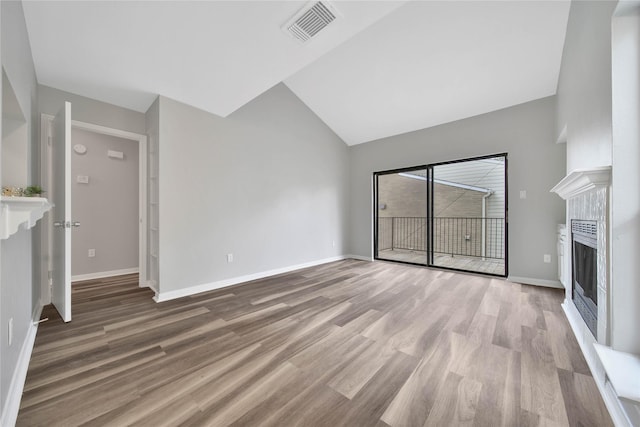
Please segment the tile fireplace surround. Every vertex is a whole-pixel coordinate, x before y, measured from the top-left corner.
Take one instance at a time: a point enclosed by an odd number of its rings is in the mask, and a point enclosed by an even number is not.
[[[636,373],[635,369],[640,369],[640,358],[632,359],[636,356],[614,351],[610,348],[610,323],[611,293],[609,255],[610,257],[610,216],[611,166],[573,171],[562,180],[551,190],[567,201],[567,231],[571,232],[571,220],[588,220],[597,221],[597,296],[598,304],[597,335],[593,335],[582,318],[573,301],[572,294],[572,284],[573,280],[571,266],[572,260],[571,235],[568,236],[564,250],[565,267],[569,273],[565,292],[564,310],[614,421],[617,426],[637,425],[640,415],[640,402],[633,401],[637,394],[635,382],[629,386],[628,378],[637,375],[640,379],[640,370]],[[618,356],[631,359],[631,367],[619,362]],[[609,358],[608,354],[613,354],[614,359]],[[624,379],[616,382],[616,377]]]
[[[570,225],[572,220],[592,220],[597,221],[597,296],[598,303],[597,308],[598,313],[597,330],[597,336],[594,337],[598,343],[605,345],[609,344],[608,333],[608,308],[610,304],[608,290],[608,265],[607,261],[608,255],[608,189],[605,187],[593,189],[570,198],[567,207],[567,228],[570,232]],[[571,283],[567,283],[566,295],[564,304],[568,305],[571,301],[572,308],[576,310],[572,297]],[[571,266],[572,259],[570,246],[567,255],[568,271],[572,271]],[[567,238],[567,244],[571,246],[571,239]]]

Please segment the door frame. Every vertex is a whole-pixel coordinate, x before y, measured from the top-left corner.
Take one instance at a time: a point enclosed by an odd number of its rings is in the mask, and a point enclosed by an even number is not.
[[[77,129],[120,138],[138,143],[139,162],[138,167],[138,188],[139,192],[138,211],[139,234],[138,238],[139,252],[139,287],[149,287],[147,273],[147,212],[148,208],[147,189],[147,165],[148,147],[146,135],[136,133],[94,124],[75,120],[71,120],[72,129]],[[41,286],[41,298],[44,305],[49,304],[51,300],[52,242],[53,221],[52,216],[48,214],[48,219],[43,221],[41,237],[42,258],[41,271],[48,274],[41,274],[42,281]],[[40,128],[41,142],[41,162],[40,166],[42,182],[42,187],[51,188],[52,176],[52,164],[51,149],[53,115],[41,114],[41,124]]]
[[[374,260],[385,261],[453,271],[505,278],[508,277],[509,267],[509,213],[508,178],[508,152],[502,152],[500,153],[471,157],[400,168],[373,172],[373,193],[372,197],[373,203],[373,224],[372,247]],[[505,235],[504,240],[505,270],[503,275],[499,275],[483,272],[463,270],[448,267],[433,265],[433,223],[431,219],[433,218],[434,192],[433,185],[434,181],[433,172],[434,167],[443,165],[495,158],[496,157],[504,157],[504,163],[505,220],[504,231]],[[378,256],[378,232],[379,224],[378,207],[379,203],[378,198],[378,176],[393,174],[426,169],[426,177],[425,181],[426,187],[426,210],[427,214],[426,247],[426,263],[415,263],[411,262],[380,258]]]
[[[500,275],[476,271],[464,270],[454,268],[435,265],[433,263],[433,235],[434,237],[433,221],[430,225],[429,230],[431,237],[430,242],[431,248],[431,258],[428,266],[430,267],[462,272],[503,278],[507,278],[509,273],[509,219],[508,170],[508,152],[502,152],[500,153],[473,157],[433,163],[428,165],[430,176],[429,185],[431,192],[431,197],[428,204],[433,210],[434,204],[434,198],[435,192],[433,188],[434,182],[434,168],[438,166],[475,161],[491,159],[498,157],[504,157],[504,195],[505,199],[504,212],[505,217],[504,228],[504,274]],[[430,212],[432,219],[433,217],[433,212]]]

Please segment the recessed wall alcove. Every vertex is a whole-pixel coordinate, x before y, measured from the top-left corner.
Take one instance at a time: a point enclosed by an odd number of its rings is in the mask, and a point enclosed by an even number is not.
[[[27,122],[22,111],[15,94],[6,74],[3,69],[2,76],[2,109],[1,180],[2,186],[7,186],[24,187],[29,185],[30,171],[29,165],[30,147],[28,136],[28,129]]]
[[[30,162],[31,150],[29,140],[28,124],[8,77],[3,68],[2,73],[2,135],[0,147],[0,182],[3,187],[17,187],[24,188],[31,184],[31,178]],[[12,197],[0,196],[0,239],[6,239],[18,232],[20,228],[30,229],[51,208],[51,204],[44,198],[37,197]]]

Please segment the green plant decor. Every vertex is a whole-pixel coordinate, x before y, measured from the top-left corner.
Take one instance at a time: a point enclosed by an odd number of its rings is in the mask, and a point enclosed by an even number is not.
[[[24,189],[23,195],[27,197],[40,197],[45,191],[39,185],[35,185],[33,186],[29,186]]]

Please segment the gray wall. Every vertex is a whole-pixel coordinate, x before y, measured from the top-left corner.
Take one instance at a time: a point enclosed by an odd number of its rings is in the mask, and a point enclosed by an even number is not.
[[[74,230],[72,244],[72,276],[135,268],[138,268],[138,165],[139,159],[138,142],[78,129],[72,129],[72,139],[74,144],[82,144],[88,149],[85,154],[72,153],[71,167],[72,173],[72,205],[73,219],[80,222],[81,226]],[[124,159],[108,158],[107,150],[124,152]],[[89,177],[89,184],[78,183],[76,178],[80,175]],[[87,253],[90,248],[96,251],[95,257],[89,258]]]
[[[0,347],[2,368],[0,374],[0,378],[2,386],[2,406],[4,410],[11,381],[18,364],[21,350],[27,337],[33,310],[31,298],[34,291],[32,287],[32,275],[30,258],[31,248],[31,231],[20,230],[9,239],[3,240],[0,245],[1,257],[1,264],[0,281],[1,289],[0,293],[2,326],[1,341]],[[13,341],[11,346],[8,345],[8,324],[11,317],[13,321]]]
[[[0,250],[1,255],[0,266],[1,270],[0,283],[0,411],[6,410],[7,394],[10,381],[16,370],[19,354],[26,339],[29,328],[32,323],[32,314],[39,304],[40,296],[40,289],[33,277],[39,273],[34,271],[33,257],[37,257],[31,242],[33,231],[20,231],[9,240],[3,241]],[[12,86],[21,111],[27,122],[27,139],[29,146],[29,170],[36,170],[33,166],[36,161],[37,146],[33,130],[37,122],[35,111],[37,91],[36,78],[21,2],[4,2],[0,3],[0,39],[1,63]],[[14,334],[12,347],[7,345],[8,318],[14,319]],[[38,177],[30,176],[32,181]],[[3,411],[0,416],[6,416]]]
[[[555,143],[555,97],[550,97],[490,113],[451,123],[351,147],[350,152],[351,187],[350,252],[359,256],[372,257],[372,172],[504,152],[508,152],[509,238],[509,271],[512,276],[545,280],[557,280],[557,263],[554,255],[551,264],[543,263],[543,254],[556,254],[556,224],[564,222],[565,210],[564,202],[548,191],[565,175],[565,145]],[[519,199],[519,190],[527,190],[527,199]]]
[[[346,145],[328,128],[283,84],[279,84],[225,119],[163,97],[159,102],[160,206],[160,293],[342,255],[346,247],[348,200],[348,150]],[[234,261],[228,264],[225,256],[234,253]]]

